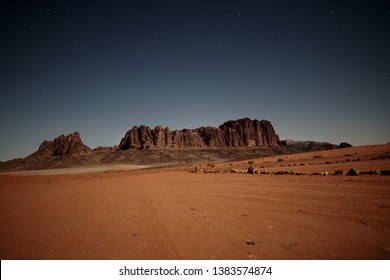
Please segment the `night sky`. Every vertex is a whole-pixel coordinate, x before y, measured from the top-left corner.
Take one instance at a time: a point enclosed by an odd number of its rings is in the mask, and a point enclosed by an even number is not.
[[[175,129],[217,126],[228,120],[246,117],[270,120],[281,139],[328,141],[337,144],[344,140],[354,145],[390,143],[390,3],[385,1],[197,1],[1,1],[0,8],[1,47],[0,90],[0,161],[28,155],[35,151],[44,139],[51,140],[59,135],[79,131],[84,143],[92,148],[102,145],[111,146],[119,143],[126,131],[135,125],[166,126]]]

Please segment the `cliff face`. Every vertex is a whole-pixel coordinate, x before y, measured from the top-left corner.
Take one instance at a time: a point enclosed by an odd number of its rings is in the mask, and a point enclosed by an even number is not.
[[[35,152],[28,157],[46,157],[68,155],[80,155],[93,153],[91,149],[82,143],[79,132],[75,132],[66,136],[62,135],[56,138],[52,141],[46,141],[48,140],[43,141],[39,147],[38,151]]]
[[[135,126],[125,134],[118,147],[122,150],[133,149],[165,148],[204,148],[248,147],[282,147],[281,143],[270,122],[265,120],[259,121],[246,118],[226,122],[217,128],[211,127],[202,127],[195,129],[187,129],[171,131],[169,128],[162,128],[160,125],[153,129],[146,126]]]

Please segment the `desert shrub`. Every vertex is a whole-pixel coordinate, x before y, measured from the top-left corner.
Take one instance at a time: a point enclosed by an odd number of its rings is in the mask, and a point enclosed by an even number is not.
[[[282,158],[280,158],[276,161],[281,162],[285,160]]]
[[[318,155],[314,155],[313,157],[314,159],[317,158],[322,158],[322,156]]]
[[[346,157],[353,156],[352,154],[345,154]]]
[[[208,167],[214,168],[216,166],[213,164],[207,164]]]
[[[254,161],[252,160],[247,162],[249,163],[247,164],[254,164]]]
[[[305,164],[304,163],[300,163],[301,166],[305,166]]]

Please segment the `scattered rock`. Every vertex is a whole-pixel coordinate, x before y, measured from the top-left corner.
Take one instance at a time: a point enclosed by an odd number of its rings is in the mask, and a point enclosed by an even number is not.
[[[351,176],[358,176],[359,175],[359,171],[357,169],[351,168],[347,173],[346,175]]]
[[[335,175],[345,175],[345,172],[342,170],[336,170],[334,174]]]
[[[362,175],[380,175],[380,172],[377,170],[372,170],[370,171],[360,171],[359,174]]]

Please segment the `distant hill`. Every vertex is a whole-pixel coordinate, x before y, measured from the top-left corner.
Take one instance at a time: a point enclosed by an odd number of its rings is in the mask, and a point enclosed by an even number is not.
[[[286,148],[287,146],[291,151],[296,150],[301,152],[304,151],[316,151],[334,149],[339,148],[343,148],[352,147],[352,145],[348,143],[344,142],[343,142],[338,145],[329,143],[329,142],[308,141],[300,141],[287,139],[285,140],[284,140]]]

